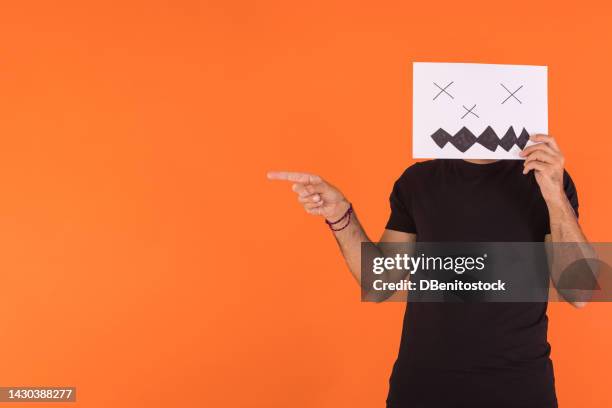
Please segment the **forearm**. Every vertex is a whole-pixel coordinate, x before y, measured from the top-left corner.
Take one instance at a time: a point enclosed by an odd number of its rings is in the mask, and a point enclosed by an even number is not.
[[[406,278],[406,271],[397,269],[388,270],[379,275],[370,270],[362,270],[363,265],[370,265],[375,258],[386,257],[394,257],[399,254],[411,253],[413,246],[409,244],[414,242],[414,236],[394,231],[385,231],[380,243],[373,242],[369,239],[358,218],[353,211],[349,223],[347,219],[338,224],[338,231],[333,231],[334,235],[352,275],[354,276],[360,286],[364,300],[377,302],[384,301],[394,294],[395,290],[375,288],[375,281],[387,283],[395,283]],[[349,204],[345,204],[348,209]]]
[[[564,194],[558,199],[547,202],[551,235],[551,242],[587,242],[587,239],[581,229],[573,209],[566,196]]]
[[[573,209],[564,194],[559,200],[547,202],[551,234],[550,239],[551,245],[549,249],[551,278],[559,294],[567,301],[577,307],[584,306],[592,294],[584,282],[593,282],[593,276],[598,271],[593,271],[585,261],[582,268],[567,268],[571,265],[575,265],[582,260],[595,257],[595,253],[581,229]]]
[[[350,220],[343,220],[337,228],[336,225],[331,226],[338,231],[332,231],[344,258],[352,274],[361,286],[362,282],[361,269],[361,250],[362,242],[371,242],[359,221],[354,209],[350,216]],[[348,209],[350,204],[347,202],[342,205],[345,213]],[[337,219],[331,219],[327,221],[335,222]],[[345,227],[345,222],[348,222]]]

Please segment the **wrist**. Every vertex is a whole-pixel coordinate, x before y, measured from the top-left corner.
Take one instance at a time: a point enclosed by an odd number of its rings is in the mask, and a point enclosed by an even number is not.
[[[349,209],[351,205],[350,204],[346,199],[342,199],[341,201],[334,206],[334,210],[333,213],[326,217],[326,221],[330,223],[335,223],[343,217],[344,217],[346,213]]]

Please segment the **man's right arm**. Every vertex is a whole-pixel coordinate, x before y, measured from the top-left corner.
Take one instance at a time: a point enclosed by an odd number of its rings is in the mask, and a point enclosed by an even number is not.
[[[361,286],[371,288],[371,282],[362,282],[362,276],[369,280],[373,274],[361,274],[361,249],[362,243],[372,243],[364,230],[350,204],[341,191],[317,175],[306,173],[284,172],[269,172],[268,178],[274,180],[283,180],[293,182],[293,190],[307,213],[323,217],[328,221],[342,253],[351,272]],[[416,235],[408,233],[386,229],[379,241],[385,243],[403,243],[410,244],[416,242]],[[372,301],[382,301],[389,297],[389,292],[369,290],[366,295],[366,299]],[[385,273],[385,282],[396,282],[406,277],[406,272],[396,270]],[[383,246],[376,246],[381,256],[385,256]]]

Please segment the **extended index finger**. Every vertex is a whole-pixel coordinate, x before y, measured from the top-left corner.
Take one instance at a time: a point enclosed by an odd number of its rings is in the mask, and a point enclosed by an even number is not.
[[[278,171],[267,172],[268,179],[275,180],[291,181],[292,182],[306,184],[316,184],[321,182],[323,180],[318,176],[313,174],[307,173],[296,172]]]

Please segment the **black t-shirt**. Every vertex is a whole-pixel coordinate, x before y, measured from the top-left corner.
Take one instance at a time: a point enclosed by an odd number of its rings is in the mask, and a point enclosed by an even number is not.
[[[408,303],[405,313],[399,354],[392,372],[387,403],[389,407],[431,408],[436,407],[514,407],[548,408],[557,406],[547,333],[546,303]],[[533,173],[522,175],[523,161],[504,160],[486,164],[475,164],[460,160],[433,160],[415,164],[406,170],[395,184],[390,198],[391,214],[386,229],[417,234],[417,242],[541,242],[550,231],[548,211]],[[578,215],[578,203],[576,189],[569,175],[564,173],[564,184],[567,197]]]

